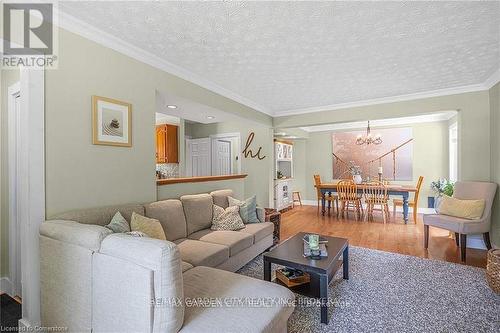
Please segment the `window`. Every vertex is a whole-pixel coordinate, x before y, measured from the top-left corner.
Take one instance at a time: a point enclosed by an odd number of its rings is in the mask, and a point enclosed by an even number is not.
[[[458,127],[456,122],[449,126],[449,180],[455,183],[458,179]]]

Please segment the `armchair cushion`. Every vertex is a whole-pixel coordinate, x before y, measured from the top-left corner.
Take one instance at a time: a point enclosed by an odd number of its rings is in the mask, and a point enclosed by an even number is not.
[[[439,206],[439,213],[442,214],[461,218],[473,220],[477,220],[481,218],[483,214],[485,206],[485,200],[481,199],[477,200],[463,200],[452,197],[447,196],[443,196],[442,200]]]
[[[444,229],[462,234],[476,234],[481,233],[488,232],[490,227],[488,223],[475,220],[466,219],[447,215],[439,214],[427,214],[423,216],[423,221],[424,225],[432,226]]]

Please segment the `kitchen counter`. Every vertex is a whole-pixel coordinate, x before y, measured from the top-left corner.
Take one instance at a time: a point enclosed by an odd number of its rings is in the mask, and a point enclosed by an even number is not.
[[[189,177],[171,178],[161,179],[157,179],[157,186],[182,183],[188,183],[205,182],[214,181],[227,180],[245,178],[248,174],[236,174],[232,175],[210,176]]]

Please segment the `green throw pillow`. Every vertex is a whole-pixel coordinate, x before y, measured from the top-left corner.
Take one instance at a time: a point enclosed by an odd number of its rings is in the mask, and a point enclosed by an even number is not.
[[[229,206],[239,206],[239,212],[242,219],[244,223],[258,223],[260,222],[257,216],[256,210],[257,206],[256,199],[255,195],[243,201],[241,201],[231,197],[228,197]]]
[[[122,216],[120,212],[118,212],[120,211],[116,212],[111,221],[109,224],[105,226],[105,227],[109,229],[115,233],[121,233],[130,232],[131,230],[129,224],[126,219]]]

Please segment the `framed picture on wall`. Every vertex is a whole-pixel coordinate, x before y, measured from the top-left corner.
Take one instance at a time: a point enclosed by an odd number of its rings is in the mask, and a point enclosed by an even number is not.
[[[128,147],[132,147],[132,105],[128,103],[100,96],[92,96],[93,140],[93,144],[100,145],[106,145]]]

